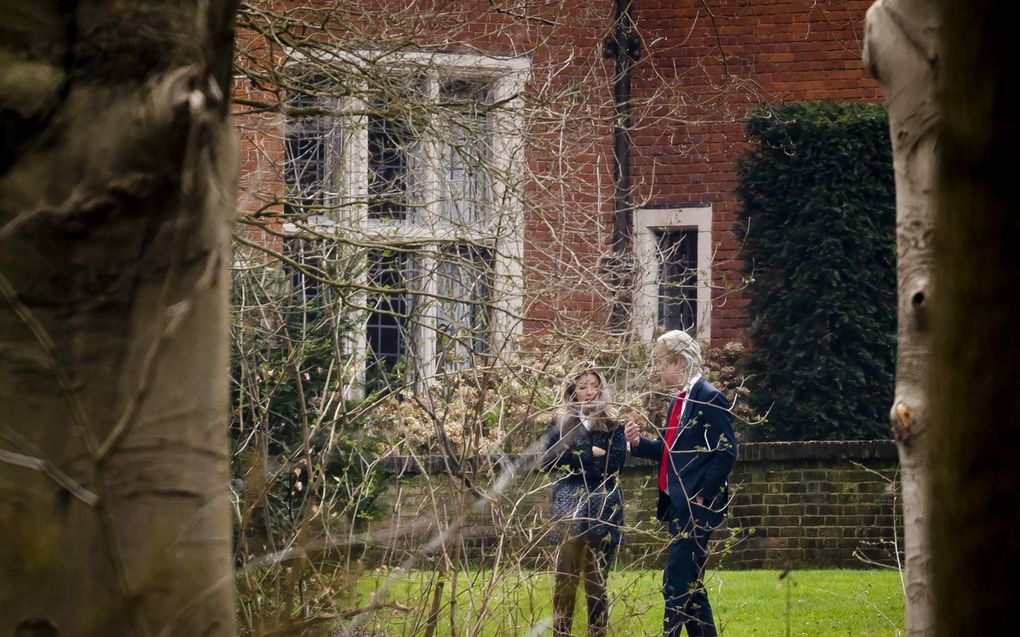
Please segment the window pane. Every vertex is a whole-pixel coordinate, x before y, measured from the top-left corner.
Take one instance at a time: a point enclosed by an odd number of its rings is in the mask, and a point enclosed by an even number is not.
[[[437,352],[441,371],[472,367],[478,362],[477,358],[488,352],[493,263],[492,250],[469,245],[458,245],[444,249],[440,257],[437,269],[438,318],[437,333]]]
[[[658,324],[669,330],[678,329],[691,331],[696,328],[697,312],[697,229],[660,231],[656,233],[659,269],[659,279]]]
[[[375,87],[376,98],[372,103],[372,111],[368,117],[368,218],[405,220],[412,219],[413,206],[421,204],[418,192],[422,178],[422,171],[420,133],[424,109],[422,92],[415,78],[394,77],[391,81]]]
[[[329,248],[325,242],[315,242],[297,238],[286,238],[283,244],[283,253],[293,260],[294,265],[285,262],[283,266],[284,270],[289,276],[292,288],[295,305],[299,308],[306,306],[322,293],[322,285],[319,279],[327,276],[325,272],[325,261],[329,256]]]
[[[335,243],[325,240],[307,240],[302,238],[290,237],[283,240],[282,252],[291,260],[283,262],[283,271],[289,279],[290,293],[280,308],[286,315],[291,328],[295,330],[290,333],[291,338],[309,338],[316,342],[320,339],[334,340],[332,333],[338,321],[344,324],[346,317],[338,316],[333,309],[339,301],[338,296],[344,296],[342,290],[338,295],[337,288],[329,284],[336,280],[339,262]],[[306,330],[312,330],[318,335],[309,336]]]
[[[366,389],[371,392],[400,384],[410,366],[407,355],[413,351],[414,307],[412,290],[417,274],[413,267],[413,258],[410,253],[385,250],[371,250],[368,255],[368,284],[370,288],[368,299],[369,315],[366,325],[367,346]]]
[[[318,90],[326,82],[324,78],[314,76],[300,80],[309,92],[297,92],[287,100],[287,106],[293,110],[287,118],[284,149],[284,180],[287,190],[284,206],[285,214],[313,214],[321,211],[322,207],[328,203],[331,186],[330,174],[331,146],[340,143],[339,136],[333,134],[337,118],[320,112],[333,106],[334,100]],[[334,154],[339,155],[339,147]]]
[[[484,219],[486,210],[491,198],[490,170],[492,150],[492,129],[489,113],[491,87],[485,81],[453,80],[442,83],[440,94],[443,136],[440,144],[441,170],[441,200],[440,213],[443,219],[455,224],[468,224]]]
[[[369,116],[368,131],[368,146],[369,164],[368,168],[369,218],[406,219],[409,211],[408,193],[410,174],[408,147],[412,138],[408,129],[399,122],[380,116]]]

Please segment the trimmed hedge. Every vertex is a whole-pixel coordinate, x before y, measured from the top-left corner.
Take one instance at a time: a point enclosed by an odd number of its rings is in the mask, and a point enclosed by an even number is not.
[[[738,229],[745,238],[746,274],[751,282],[749,289],[752,349],[747,362],[751,404],[761,415],[768,411],[767,422],[753,433],[755,438],[773,440],[875,439],[889,437],[888,414],[893,394],[896,321],[895,193],[887,116],[882,106],[812,102],[765,107],[754,112],[747,123],[752,149],[738,166],[738,193],[743,206]]]

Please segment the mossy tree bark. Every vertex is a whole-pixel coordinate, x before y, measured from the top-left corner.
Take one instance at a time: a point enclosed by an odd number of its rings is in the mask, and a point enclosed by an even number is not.
[[[939,110],[936,100],[939,18],[936,7],[925,0],[877,0],[868,11],[863,59],[870,73],[882,84],[889,113],[896,187],[897,225],[898,333],[895,395],[890,418],[899,453],[905,527],[904,554],[907,634],[912,636],[933,635],[932,549],[928,530],[931,516],[928,494],[931,466],[929,460],[929,430],[930,308],[933,302],[933,273],[936,166],[935,155]]]
[[[235,0],[130,2],[54,0],[2,0],[0,8],[0,396],[0,634],[119,635],[232,635],[234,631],[226,426],[228,354],[229,222],[235,199],[237,148],[228,109]]]
[[[933,546],[938,635],[998,635],[1015,623],[1017,587],[1016,565],[1020,560],[1020,541],[1016,526],[1020,518],[1020,473],[1017,469],[1020,428],[1020,392],[1017,388],[1020,365],[1020,296],[1015,292],[1020,275],[1020,194],[1016,172],[1020,135],[1020,85],[1016,80],[1015,3],[1002,0],[978,3],[944,0],[939,3],[944,25],[941,61],[943,117],[939,153],[938,253],[936,271],[941,301],[934,314],[932,419],[933,477]]]

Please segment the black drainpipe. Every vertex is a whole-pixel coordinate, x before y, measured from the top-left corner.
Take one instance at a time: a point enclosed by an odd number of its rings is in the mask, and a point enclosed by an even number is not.
[[[614,137],[614,218],[612,238],[613,255],[607,264],[615,296],[610,323],[618,329],[626,326],[630,306],[629,291],[633,259],[630,252],[632,235],[631,229],[632,205],[630,198],[630,122],[629,107],[631,88],[631,66],[641,55],[640,38],[633,30],[633,20],[630,12],[633,0],[615,0],[615,14],[612,34],[604,40],[604,57],[614,59],[614,104],[615,108]]]

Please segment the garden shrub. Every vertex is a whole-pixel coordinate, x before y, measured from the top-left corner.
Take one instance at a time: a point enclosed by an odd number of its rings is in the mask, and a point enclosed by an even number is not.
[[[814,102],[764,107],[753,113],[747,124],[752,147],[738,167],[738,195],[742,203],[739,229],[745,240],[744,254],[749,288],[752,349],[747,360],[751,407],[768,418],[755,437],[776,440],[888,438],[887,412],[892,399],[896,334],[895,205],[892,162],[886,112],[881,106]]]

